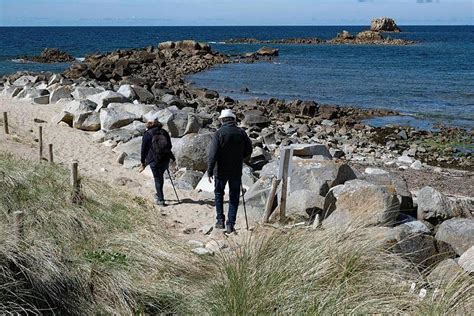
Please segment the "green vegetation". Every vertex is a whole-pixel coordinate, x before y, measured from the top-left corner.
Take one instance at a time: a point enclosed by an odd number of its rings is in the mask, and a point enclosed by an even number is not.
[[[38,313],[48,311],[60,314],[154,314],[160,313],[233,315],[256,314],[355,314],[375,313],[380,314],[469,314],[474,308],[472,278],[460,278],[434,294],[434,289],[428,287],[414,265],[381,248],[380,243],[363,229],[352,228],[345,231],[318,230],[314,231],[298,230],[285,233],[259,228],[245,245],[237,246],[212,258],[203,259],[194,255],[162,229],[159,213],[144,199],[131,197],[125,193],[98,182],[83,180],[84,201],[80,206],[71,203],[68,173],[57,166],[27,162],[5,155],[0,155],[0,314],[20,312]],[[408,291],[413,282],[428,289],[428,295],[423,300]],[[18,212],[23,212],[23,232],[19,241],[14,219]]]

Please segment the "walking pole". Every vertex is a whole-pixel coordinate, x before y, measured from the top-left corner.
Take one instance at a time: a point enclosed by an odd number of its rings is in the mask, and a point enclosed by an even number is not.
[[[178,205],[179,204],[181,203],[178,196],[177,192],[172,179],[169,169],[167,169],[168,175],[170,180],[175,193],[176,197],[178,201]]]
[[[248,222],[246,206],[245,199],[244,195],[245,195],[244,189],[242,183],[241,185],[242,196],[244,211],[245,219],[246,223],[246,227],[247,231],[249,230],[249,226]]]

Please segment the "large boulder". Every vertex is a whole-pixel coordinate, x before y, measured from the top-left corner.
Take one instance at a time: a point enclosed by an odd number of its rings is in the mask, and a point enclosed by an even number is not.
[[[380,169],[367,168],[364,174],[360,175],[358,179],[363,180],[376,185],[390,187],[394,187],[396,191],[400,204],[400,209],[403,210],[412,211],[414,207],[413,202],[413,198],[411,193],[408,187],[406,180],[398,176],[385,171]]]
[[[327,195],[325,201],[323,218],[326,218],[323,223],[327,226],[340,226],[345,227],[353,223],[369,226],[374,225],[385,225],[394,223],[399,215],[399,202],[397,198],[395,189],[375,185],[362,180],[351,180],[342,185],[337,186],[331,189]]]
[[[390,245],[389,249],[400,254],[405,258],[418,265],[425,267],[429,267],[444,259],[448,258],[453,255],[451,251],[444,251],[443,247],[438,247],[437,243],[434,237],[430,235],[430,230],[425,224],[419,221],[413,220],[404,223],[391,229],[389,228],[390,232],[387,237],[387,241],[389,240]]]
[[[29,84],[33,84],[37,82],[39,78],[36,76],[28,75],[24,75],[20,77],[13,82],[13,86],[18,87],[22,87]]]
[[[98,105],[96,111],[98,111],[103,108],[105,108],[111,103],[123,103],[128,102],[128,99],[119,93],[112,91],[105,91],[100,93],[89,96],[86,98],[92,101]]]
[[[133,122],[137,117],[135,114],[127,112],[104,108],[100,112],[100,120],[102,129],[106,131],[122,127],[127,125]]]
[[[182,172],[178,172],[176,182],[175,184],[177,188],[184,190],[194,190],[199,183],[203,177],[204,175],[202,172],[190,170],[186,170]]]
[[[261,47],[256,53],[257,55],[262,56],[267,56],[271,57],[278,56],[279,54],[279,49],[268,47]]]
[[[249,188],[245,194],[246,205],[248,216],[257,221],[262,220],[265,212],[265,208],[268,197],[270,193],[272,180],[269,178],[259,178],[251,188]]]
[[[315,116],[318,110],[318,104],[313,101],[304,101],[298,100],[291,103],[290,103],[289,107],[289,111],[294,114],[298,115],[309,116],[311,117]]]
[[[73,122],[74,118],[74,114],[71,113],[66,111],[61,111],[52,118],[51,121],[54,124],[58,124],[62,122],[63,122],[67,124],[72,127]]]
[[[125,153],[129,156],[140,154],[142,142],[142,138],[140,137],[136,137],[126,142],[120,143],[112,150],[115,152],[121,154],[121,153]]]
[[[109,109],[113,109],[117,111],[127,112],[135,114],[137,118],[142,119],[148,113],[157,109],[157,107],[153,105],[140,104],[128,103],[110,103],[108,106]]]
[[[146,89],[142,87],[137,85],[133,85],[132,88],[138,100],[143,103],[150,103],[154,101],[155,100],[155,96],[151,92]]]
[[[463,274],[463,271],[459,265],[455,260],[451,259],[446,259],[438,264],[431,272],[427,277],[428,281],[435,287],[445,286],[450,284],[457,279]]]
[[[117,93],[119,93],[123,95],[125,97],[130,100],[132,100],[136,98],[136,94],[131,85],[129,84],[123,84],[125,85],[121,85],[117,91]]]
[[[467,251],[463,253],[459,259],[459,264],[462,268],[465,271],[469,273],[474,273],[474,245],[467,250]]]
[[[187,122],[186,129],[185,127],[184,135],[189,134],[198,133],[201,127],[201,124],[197,115],[193,113],[188,113]]]
[[[383,17],[379,18],[374,18],[371,22],[371,26],[370,30],[373,31],[378,32],[382,31],[387,32],[399,32],[401,31],[394,20],[394,19],[386,17]]]
[[[34,99],[43,96],[48,96],[48,103],[49,101],[49,91],[45,89],[39,89],[31,87],[25,86],[20,93],[17,94],[15,98],[19,98]]]
[[[329,160],[332,159],[332,155],[331,155],[327,146],[320,144],[296,144],[291,146],[293,150],[293,155],[295,156],[307,158],[311,158],[313,156],[322,156],[329,159]]]
[[[69,86],[61,86],[51,91],[49,102],[51,104],[57,103],[59,100],[63,99],[67,99],[72,98],[71,91],[72,93],[72,88]]]
[[[455,207],[455,203],[449,199],[444,195],[438,191],[431,187],[428,186],[421,189],[418,194],[418,211],[417,215],[418,219],[423,220],[443,220],[462,215],[458,208]]]
[[[270,121],[269,117],[264,115],[261,111],[255,110],[252,110],[245,112],[244,117],[245,115],[243,122],[244,125],[249,127],[251,126],[255,126],[264,127],[269,125],[271,121]]]
[[[436,234],[436,239],[441,242],[444,242],[450,245],[457,254],[461,255],[471,247],[474,246],[474,219],[453,218],[448,220],[441,223]]]
[[[92,111],[88,111],[90,112],[85,112],[74,115],[73,126],[75,128],[86,131],[96,131],[100,130],[101,126],[100,116],[98,112]]]
[[[210,144],[212,140],[212,133],[207,133],[203,134],[190,134],[186,135],[182,138],[177,143],[174,148],[174,153],[177,161],[177,166],[180,168],[186,168],[197,171],[201,171],[203,172],[207,170],[207,163],[208,149]]]
[[[66,112],[72,113],[73,115],[86,112],[93,111],[97,108],[97,104],[89,100],[74,100],[69,102],[64,106],[63,110]]]
[[[102,88],[82,87],[76,87],[74,91],[71,93],[72,97],[76,100],[80,100],[85,99],[90,96],[93,95],[103,92],[105,90]]]

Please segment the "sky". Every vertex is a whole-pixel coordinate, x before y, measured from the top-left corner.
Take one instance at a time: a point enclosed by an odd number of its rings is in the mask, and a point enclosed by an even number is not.
[[[474,25],[474,0],[61,0],[0,0],[0,26],[120,26],[231,25],[368,25],[373,17],[384,16],[393,17],[399,25]]]

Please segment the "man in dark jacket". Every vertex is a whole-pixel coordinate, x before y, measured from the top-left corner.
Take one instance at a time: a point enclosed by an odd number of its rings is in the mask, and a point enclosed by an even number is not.
[[[216,228],[223,229],[227,226],[226,232],[230,234],[235,231],[235,225],[240,195],[243,161],[251,155],[252,151],[252,145],[251,141],[243,129],[237,127],[235,116],[230,109],[223,110],[219,118],[222,123],[222,127],[215,133],[210,147],[208,159],[208,174],[210,183],[215,176],[215,201],[217,216]],[[228,218],[226,224],[223,207],[224,192],[227,182],[229,185],[229,205]]]
[[[156,192],[155,199],[156,203],[161,206],[166,206],[163,190],[164,182],[164,172],[169,168],[170,159],[175,160],[171,150],[172,145],[170,136],[166,130],[162,129],[162,124],[155,120],[156,121],[147,122],[147,130],[143,136],[141,150],[141,170],[142,172],[149,164],[153,174]],[[163,157],[158,162],[155,156],[153,146],[153,137],[158,134],[162,134],[166,139],[169,145],[169,152],[172,153]]]

